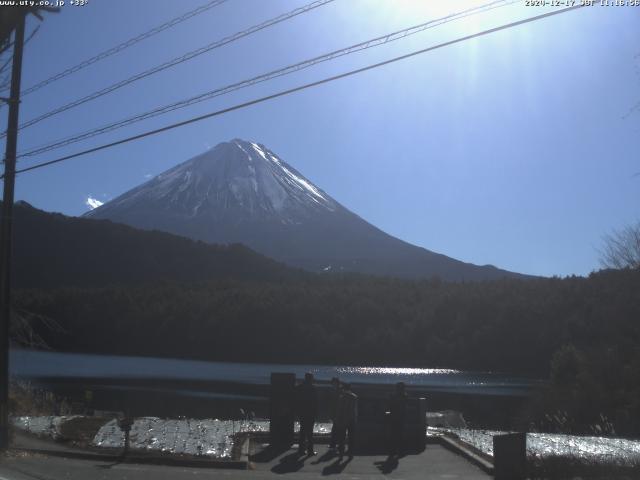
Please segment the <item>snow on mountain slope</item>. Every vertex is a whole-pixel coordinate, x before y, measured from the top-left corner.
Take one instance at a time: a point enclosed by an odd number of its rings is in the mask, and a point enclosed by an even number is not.
[[[88,217],[108,219],[145,229],[158,229],[212,243],[243,243],[259,252],[290,264],[316,271],[341,270],[409,277],[438,276],[444,279],[459,280],[489,279],[517,275],[488,266],[481,267],[461,262],[402,241],[383,232],[345,208],[278,156],[261,144],[235,139],[219,144],[214,148],[165,172],[109,202],[87,213]]]
[[[337,207],[337,203],[307,180],[298,172],[266,148],[255,143],[234,140],[223,144],[167,171],[110,202],[99,211],[88,212],[87,216],[107,216],[107,212],[117,212],[135,205],[150,203],[161,205],[166,210],[191,218],[203,215],[222,216],[227,209],[241,209],[245,216],[257,218],[278,218],[284,222],[293,222],[298,215],[322,209],[333,212]]]

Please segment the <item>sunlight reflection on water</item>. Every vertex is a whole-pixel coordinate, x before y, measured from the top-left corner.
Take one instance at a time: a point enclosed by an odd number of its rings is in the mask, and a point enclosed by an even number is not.
[[[457,370],[450,369],[426,368],[378,367],[338,367],[337,370],[342,373],[350,374],[365,375],[435,375],[461,373]]]

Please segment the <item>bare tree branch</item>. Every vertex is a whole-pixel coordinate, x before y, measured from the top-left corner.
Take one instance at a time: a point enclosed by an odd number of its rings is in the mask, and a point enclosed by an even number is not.
[[[605,235],[603,240],[604,246],[600,253],[601,254],[600,263],[605,268],[621,269],[628,268],[640,268],[640,220],[634,224],[627,226],[620,230],[614,230],[612,233]]]

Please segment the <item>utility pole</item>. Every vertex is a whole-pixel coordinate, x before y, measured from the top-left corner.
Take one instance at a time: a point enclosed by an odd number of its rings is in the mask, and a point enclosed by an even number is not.
[[[10,95],[8,100],[9,106],[3,181],[3,199],[0,230],[0,361],[0,450],[6,450],[9,446],[9,335],[11,319],[11,262],[12,218],[14,195],[20,92],[22,62],[26,12],[21,13],[15,28]]]

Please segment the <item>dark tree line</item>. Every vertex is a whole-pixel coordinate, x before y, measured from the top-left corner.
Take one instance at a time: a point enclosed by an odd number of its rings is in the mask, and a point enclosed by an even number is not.
[[[61,328],[54,330],[32,326],[52,348],[67,351],[177,357],[232,361],[425,366],[482,371],[498,371],[551,378],[551,388],[539,402],[539,414],[558,408],[576,417],[579,425],[597,421],[601,413],[631,425],[640,414],[638,384],[640,373],[640,270],[596,272],[587,278],[516,280],[456,284],[437,281],[411,281],[360,276],[315,276],[259,282],[224,280],[196,283],[163,282],[141,286],[117,286],[89,289],[23,290],[16,295],[16,307],[33,313],[35,318],[53,319]]]

